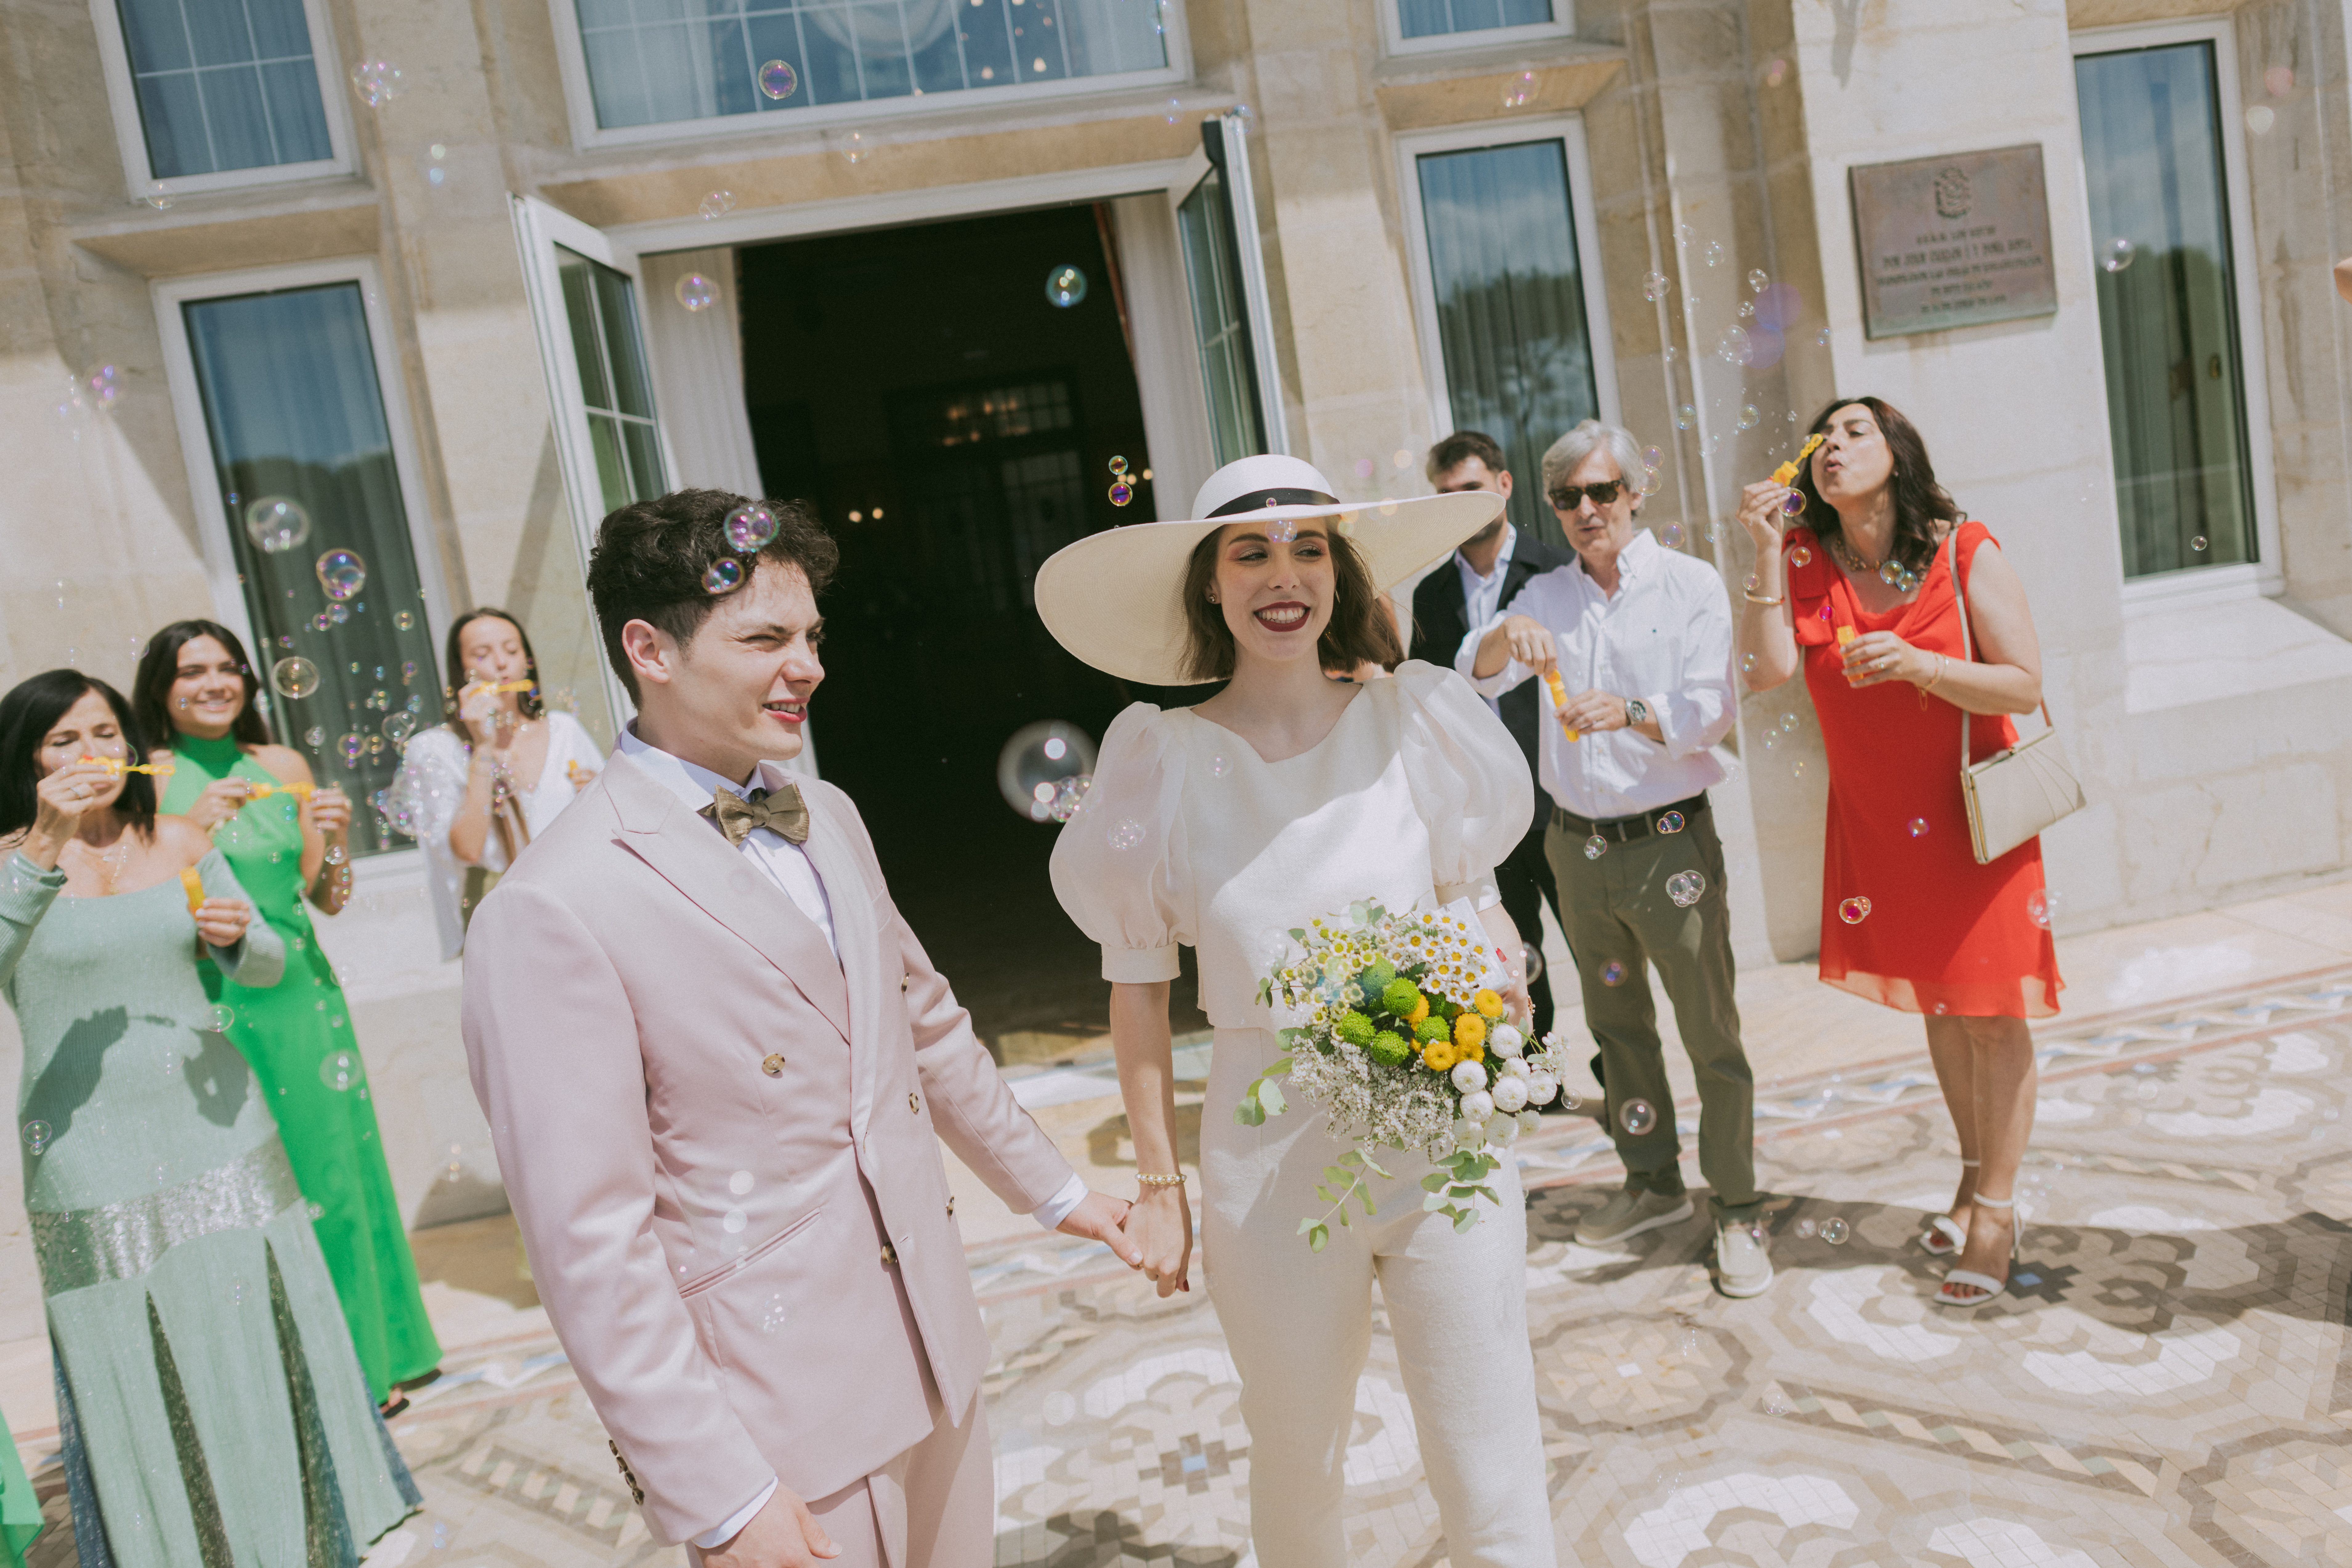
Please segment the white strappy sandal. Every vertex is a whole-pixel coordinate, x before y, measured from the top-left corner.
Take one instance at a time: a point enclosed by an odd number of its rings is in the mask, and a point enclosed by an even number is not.
[[[1966,1230],[1948,1214],[1930,1218],[1928,1231],[1921,1238],[1922,1248],[1933,1257],[1953,1256],[1964,1248],[1966,1241]],[[1980,1166],[1980,1160],[1964,1159],[1959,1162],[1963,1168],[1975,1169]]]
[[[2007,1291],[2007,1279],[1996,1279],[1977,1271],[1955,1268],[1948,1270],[1934,1299],[1937,1305],[1960,1310],[1972,1310],[1998,1299]],[[1992,1199],[1979,1194],[1972,1201],[1982,1207],[2000,1210],[2014,1210],[2014,1199]],[[2012,1217],[2012,1237],[2010,1259],[2012,1268],[2021,1258],[2021,1229]],[[1982,1293],[1966,1297],[1954,1293],[1956,1288],[1972,1289]]]

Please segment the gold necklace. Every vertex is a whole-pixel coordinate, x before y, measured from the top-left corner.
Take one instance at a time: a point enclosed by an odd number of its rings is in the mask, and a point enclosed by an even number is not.
[[[83,847],[83,856],[96,860],[100,872],[102,887],[100,896],[113,896],[117,892],[120,875],[127,862],[131,847],[131,835],[126,827],[114,848],[105,851],[97,851]]]
[[[1832,554],[1845,570],[1855,575],[1876,573],[1880,568],[1880,563],[1867,561],[1853,549],[1841,531],[1830,537],[1829,543]]]

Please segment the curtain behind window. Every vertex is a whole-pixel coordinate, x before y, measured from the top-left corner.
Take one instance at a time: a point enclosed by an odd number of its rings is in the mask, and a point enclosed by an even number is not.
[[[2257,552],[2219,103],[2212,47],[2200,42],[2079,58],[2076,69],[2094,251],[2103,264],[2096,279],[2126,576],[2254,561]]]
[[[1500,443],[1516,479],[1508,513],[1514,526],[1559,545],[1566,541],[1541,495],[1540,454],[1563,433],[1599,411],[1570,193],[1565,143],[1554,138],[1512,145],[1421,155],[1417,161],[1425,232],[1453,421],[1456,429],[1480,429]]]

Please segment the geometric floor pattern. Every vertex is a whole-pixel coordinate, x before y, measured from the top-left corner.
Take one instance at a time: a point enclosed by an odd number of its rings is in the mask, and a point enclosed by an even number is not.
[[[1560,1563],[1641,1568],[2120,1568],[2156,1565],[2352,1565],[2352,977],[2336,976],[2087,1032],[2037,1034],[2044,1073],[2033,1149],[2020,1185],[2025,1254],[2003,1299],[1965,1318],[1928,1304],[1942,1266],[1918,1248],[1924,1215],[1948,1202],[1958,1154],[1934,1091],[1911,1068],[1776,1088],[1759,1110],[1759,1158],[1779,1279],[1764,1297],[1731,1301],[1712,1289],[1704,1218],[1599,1252],[1569,1238],[1612,1183],[1587,1122],[1532,1139],[1527,1286]],[[1050,1568],[1248,1563],[1249,1440],[1213,1310],[1198,1294],[1168,1303],[1087,1248],[1044,1237],[973,1258],[997,1357],[986,1384],[998,1462],[997,1563]],[[682,1563],[647,1537],[561,1352],[544,1341],[514,1345],[452,1374],[394,1426],[427,1506],[369,1557],[377,1566]],[[1409,1408],[1378,1308],[1348,1462],[1351,1563],[1436,1568],[1449,1558],[1422,1479]],[[37,1479],[60,1526],[33,1549],[36,1568],[74,1562],[54,1468]]]

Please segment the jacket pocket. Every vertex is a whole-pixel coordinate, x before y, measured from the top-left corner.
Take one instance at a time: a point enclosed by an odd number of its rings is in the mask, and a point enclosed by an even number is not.
[[[824,1209],[821,1206],[802,1215],[783,1229],[747,1253],[690,1280],[679,1288],[680,1298],[690,1300],[731,1278],[766,1258],[807,1229],[823,1216]]]

